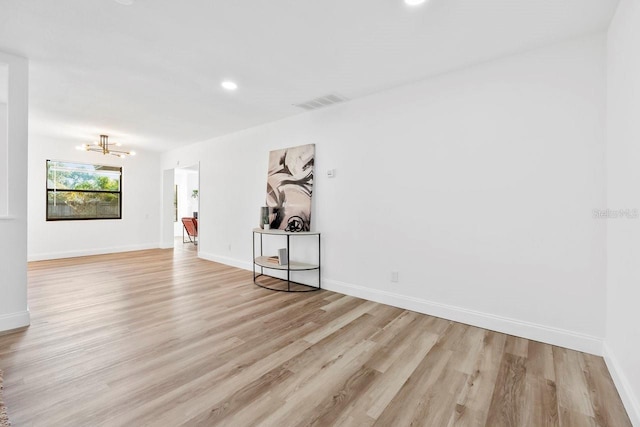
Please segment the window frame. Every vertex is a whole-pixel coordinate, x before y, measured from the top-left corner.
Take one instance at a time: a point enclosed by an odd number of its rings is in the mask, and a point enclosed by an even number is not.
[[[47,159],[45,163],[46,170],[45,177],[46,184],[45,189],[46,196],[45,199],[45,213],[46,221],[74,221],[97,220],[122,220],[122,210],[123,200],[122,196],[123,180],[123,166],[106,165],[97,163],[92,163],[77,161],[64,161]],[[55,162],[82,165],[87,165],[95,167],[100,167],[111,168],[120,174],[119,181],[119,191],[107,190],[66,189],[49,188],[49,170],[50,164]],[[58,192],[77,193],[110,194],[118,195],[118,216],[104,217],[62,217],[50,218],[49,213],[49,194]],[[88,170],[88,173],[93,172]]]

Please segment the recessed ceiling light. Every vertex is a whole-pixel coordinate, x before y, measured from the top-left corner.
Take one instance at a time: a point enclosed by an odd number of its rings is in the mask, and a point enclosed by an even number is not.
[[[405,4],[409,5],[410,6],[417,6],[422,4],[427,0],[404,0]]]
[[[228,80],[221,82],[221,86],[225,89],[230,90],[235,90],[239,87],[238,86],[235,82]]]
[[[114,0],[118,3],[124,5],[129,6],[133,4],[134,0]]]

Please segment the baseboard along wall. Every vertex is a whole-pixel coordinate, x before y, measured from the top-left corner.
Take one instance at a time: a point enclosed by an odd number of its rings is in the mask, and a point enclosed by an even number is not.
[[[126,252],[162,248],[158,242],[152,243],[104,248],[99,248],[87,250],[82,250],[33,254],[28,254],[28,261],[39,261],[57,259],[78,257],[105,254]]]
[[[322,279],[322,288],[339,293],[389,305],[470,325],[567,348],[600,356],[603,354],[603,342],[602,338],[576,332],[486,313],[399,294],[374,289],[330,279]],[[246,270],[252,271],[252,263],[238,259],[200,252],[199,257],[207,260],[221,263]]]
[[[27,310],[18,312],[0,315],[0,332],[10,331],[16,329],[28,326],[30,323],[30,313],[28,309]]]
[[[605,340],[603,347],[603,357],[612,378],[631,421],[633,426],[640,426],[640,401],[633,391],[630,384],[619,363],[615,355]]]

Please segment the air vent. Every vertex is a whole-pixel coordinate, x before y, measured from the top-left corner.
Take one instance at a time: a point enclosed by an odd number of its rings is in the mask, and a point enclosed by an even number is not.
[[[316,98],[306,102],[298,104],[293,105],[297,107],[308,111],[310,110],[314,110],[325,107],[344,102],[350,100],[343,96],[336,93],[331,94]]]

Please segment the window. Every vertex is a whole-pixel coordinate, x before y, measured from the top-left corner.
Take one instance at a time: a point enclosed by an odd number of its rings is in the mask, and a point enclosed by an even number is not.
[[[47,221],[58,220],[114,219],[121,219],[122,206],[121,189],[122,167],[76,163],[47,160]]]

